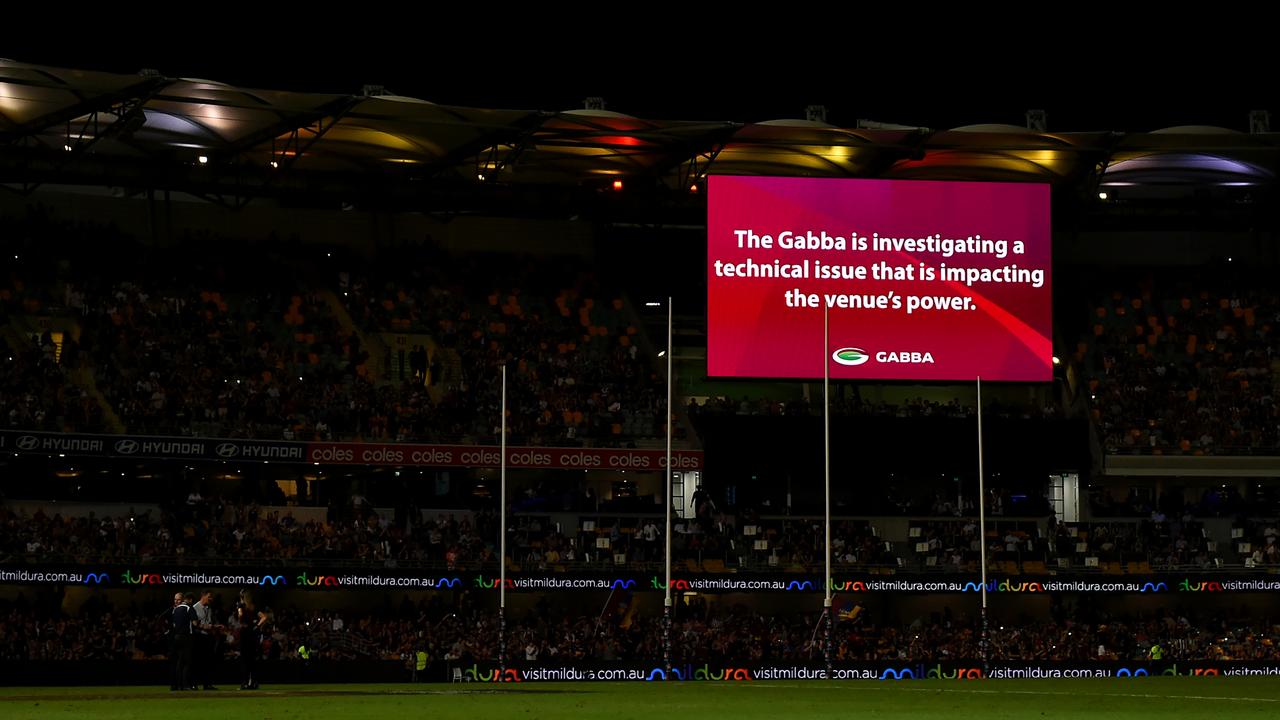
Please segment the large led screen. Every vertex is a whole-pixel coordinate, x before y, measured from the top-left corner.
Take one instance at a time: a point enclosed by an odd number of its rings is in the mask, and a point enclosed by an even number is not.
[[[708,182],[708,375],[722,377],[821,379],[826,362],[833,379],[1049,381],[1052,376],[1050,187],[1042,184],[713,176]],[[828,315],[829,341],[823,345],[824,311]]]

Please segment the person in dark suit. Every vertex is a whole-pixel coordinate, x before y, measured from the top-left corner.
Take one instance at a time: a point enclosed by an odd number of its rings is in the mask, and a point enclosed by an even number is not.
[[[170,632],[172,669],[171,691],[194,689],[191,685],[192,629],[194,614],[191,609],[192,598],[176,592],[170,618],[171,622]]]
[[[255,674],[257,663],[261,654],[262,632],[267,620],[266,614],[255,609],[251,598],[247,593],[241,592],[241,601],[236,604],[236,620],[238,627],[238,648],[242,674],[241,690],[258,690],[258,682]]]
[[[216,657],[216,641],[220,626],[214,623],[213,611],[211,606],[212,591],[206,590],[201,593],[200,601],[191,606],[194,617],[193,637],[193,681],[203,686],[204,690],[216,690],[212,683],[212,672]]]

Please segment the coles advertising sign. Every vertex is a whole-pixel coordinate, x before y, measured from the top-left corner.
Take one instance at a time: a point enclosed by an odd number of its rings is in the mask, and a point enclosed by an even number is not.
[[[1050,186],[1038,184],[714,176],[708,182],[708,375],[721,377],[822,378],[826,362],[831,377],[849,379],[1049,381],[1052,375]],[[823,347],[824,312],[828,313],[829,342]]]
[[[0,451],[18,454],[197,460],[435,467],[499,467],[501,462],[500,448],[495,446],[341,442],[301,442],[203,438],[78,434],[0,430]],[[507,465],[512,468],[660,471],[666,469],[666,455],[664,450],[585,448],[507,447]],[[703,451],[678,450],[672,452],[672,469],[677,470],[703,470]]]
[[[314,442],[307,445],[307,460],[314,463],[327,464],[356,464],[458,467],[499,467],[501,460],[500,448],[491,446],[425,445],[393,443],[336,443]],[[665,452],[661,450],[579,448],[507,447],[507,464],[508,468],[537,468],[603,470],[666,470]],[[702,453],[698,451],[672,451],[672,469],[698,470],[702,468]]]

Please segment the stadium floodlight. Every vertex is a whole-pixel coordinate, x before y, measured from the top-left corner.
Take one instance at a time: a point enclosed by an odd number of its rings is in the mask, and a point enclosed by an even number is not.
[[[1059,357],[1055,355],[1051,358],[1053,365],[1060,365],[1061,361]]]
[[[1098,192],[1098,198],[1103,201],[1107,200],[1109,196],[1107,191],[1103,190]]]
[[[198,163],[202,165],[207,164],[209,160],[208,156],[204,155],[199,155],[197,159]]]

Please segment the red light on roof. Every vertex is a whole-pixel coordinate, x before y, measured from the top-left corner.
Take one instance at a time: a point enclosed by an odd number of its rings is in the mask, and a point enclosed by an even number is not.
[[[699,188],[698,184],[694,183],[689,186],[689,192],[695,194],[699,192]]]
[[[623,180],[613,180],[612,186],[615,191],[619,191],[623,189]]]

